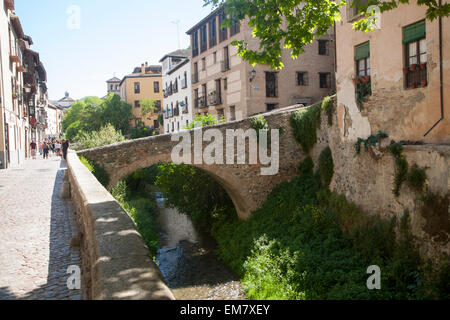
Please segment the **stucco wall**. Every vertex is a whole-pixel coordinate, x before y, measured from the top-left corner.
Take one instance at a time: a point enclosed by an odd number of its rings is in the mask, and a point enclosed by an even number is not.
[[[405,49],[402,42],[403,38],[402,28],[419,21],[425,19],[426,7],[412,4],[402,5],[397,9],[383,13],[380,22],[381,28],[368,33],[352,30],[352,22],[347,22],[345,8],[342,9],[344,19],[337,26],[336,40],[338,44],[337,51],[337,93],[339,117],[341,132],[345,139],[356,141],[358,137],[364,138],[381,130],[388,133],[393,140],[416,140],[434,143],[450,143],[450,124],[448,116],[450,109],[450,99],[448,93],[450,89],[450,35],[447,31],[450,27],[450,19],[446,18],[442,19],[443,72],[444,110],[445,118],[424,138],[424,134],[441,118],[439,42],[439,29],[438,19],[426,22],[427,62],[427,72],[428,84],[425,88],[406,89],[404,83],[403,68],[405,64]],[[356,73],[354,55],[355,46],[370,41],[372,95],[361,111],[356,104],[355,87],[352,80]]]
[[[174,299],[173,295],[164,282],[161,273],[152,259],[147,247],[131,219],[116,201],[79,160],[75,153],[68,153],[68,171],[67,171],[71,194],[76,211],[81,237],[82,269],[82,289],[85,298],[95,300],[114,300],[118,299],[133,300],[159,300]]]

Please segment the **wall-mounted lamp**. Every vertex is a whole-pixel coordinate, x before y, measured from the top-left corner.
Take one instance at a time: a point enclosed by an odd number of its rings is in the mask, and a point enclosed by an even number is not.
[[[256,71],[253,67],[253,70],[249,73],[249,77],[251,78],[249,78],[250,82],[254,82],[253,81],[256,77]]]

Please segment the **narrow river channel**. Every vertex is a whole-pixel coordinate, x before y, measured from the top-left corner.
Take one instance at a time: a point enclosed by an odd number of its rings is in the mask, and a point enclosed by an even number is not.
[[[214,253],[216,246],[215,240],[208,235],[197,231],[194,227],[189,217],[180,213],[175,209],[165,208],[164,199],[160,193],[155,193],[158,205],[157,223],[160,235],[159,249],[156,259],[162,273],[177,300],[242,300],[247,299],[238,278],[231,270],[220,261]]]

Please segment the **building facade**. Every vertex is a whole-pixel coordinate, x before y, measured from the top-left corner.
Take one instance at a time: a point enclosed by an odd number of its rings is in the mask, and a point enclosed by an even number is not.
[[[273,70],[268,66],[257,65],[253,67],[237,55],[237,48],[231,45],[232,40],[245,40],[251,49],[259,49],[259,40],[252,37],[252,29],[246,20],[236,23],[230,28],[220,28],[225,17],[224,7],[217,9],[189,30],[187,34],[191,36],[192,60],[192,96],[194,104],[194,114],[213,114],[228,121],[233,120],[238,120],[278,108],[296,104],[309,105],[318,101],[335,91],[335,52],[334,29],[330,29],[328,34],[305,48],[305,52],[296,60],[292,59],[288,51],[284,49],[282,58],[285,68],[279,71]]]
[[[176,133],[184,130],[184,127],[189,125],[193,119],[193,110],[191,86],[191,73],[190,50],[179,50],[165,56],[161,59],[163,75],[164,99],[163,103],[164,111],[164,133]]]
[[[112,79],[107,80],[107,93],[109,94],[111,93],[116,94],[120,96],[120,84],[121,80],[119,78],[115,77],[111,78]]]
[[[121,99],[132,106],[133,119],[131,125],[136,126],[143,124],[147,127],[155,129],[159,129],[160,127],[158,119],[158,115],[162,113],[163,90],[162,89],[162,67],[158,65],[154,66],[150,66],[146,63],[135,69],[132,74],[125,76],[120,83],[120,93]],[[148,99],[155,102],[156,109],[144,115],[142,111],[141,101]]]
[[[368,34],[352,30],[352,25],[359,17],[353,8],[349,7],[342,10],[343,21],[337,25],[337,96],[339,123],[342,135],[349,140],[356,140],[360,137],[365,138],[380,131],[389,134],[389,139],[397,141],[405,140],[435,143],[450,143],[450,122],[448,116],[450,109],[450,34],[443,31],[450,30],[450,19],[437,19],[430,21],[426,19],[426,7],[412,2],[381,14],[377,28]]]
[[[28,119],[27,105],[24,100],[23,75],[25,69],[23,65],[23,54],[20,41],[25,37],[19,19],[13,12],[14,8],[14,1],[0,1],[0,34],[2,35],[0,39],[0,99],[0,168],[4,169],[20,165],[29,154],[28,146],[31,141],[30,125]]]

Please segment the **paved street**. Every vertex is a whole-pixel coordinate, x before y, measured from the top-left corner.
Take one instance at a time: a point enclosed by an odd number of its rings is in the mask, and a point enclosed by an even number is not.
[[[69,265],[80,265],[80,258],[79,249],[70,247],[70,239],[78,233],[72,207],[70,201],[64,200],[59,197],[62,185],[65,168],[65,164],[56,157],[52,157],[48,160],[28,160],[20,167],[0,172],[0,299],[34,299],[45,300],[64,299],[77,300],[81,299],[80,290],[69,290],[66,283],[69,276],[66,272]]]

